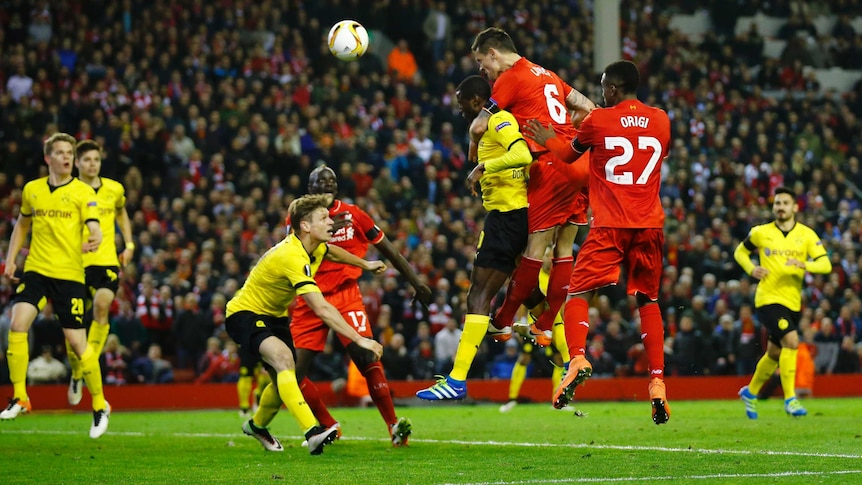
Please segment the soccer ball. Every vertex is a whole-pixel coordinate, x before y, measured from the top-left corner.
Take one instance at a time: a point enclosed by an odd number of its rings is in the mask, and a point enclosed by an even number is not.
[[[332,54],[337,58],[343,61],[352,61],[363,55],[366,51],[369,45],[369,38],[367,30],[358,22],[351,20],[343,20],[333,25],[328,35],[328,46]]]

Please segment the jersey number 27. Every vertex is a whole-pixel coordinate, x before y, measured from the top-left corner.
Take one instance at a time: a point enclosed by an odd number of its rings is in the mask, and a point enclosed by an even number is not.
[[[638,150],[651,150],[652,153],[648,162],[635,181],[633,171],[624,171],[616,173],[617,166],[623,168],[632,161],[636,151],[631,141],[624,137],[605,137],[605,149],[612,150],[622,147],[623,153],[610,158],[605,166],[605,176],[608,181],[620,185],[642,185],[647,183],[650,176],[657,166],[663,152],[661,144],[657,138],[646,136],[638,136]]]

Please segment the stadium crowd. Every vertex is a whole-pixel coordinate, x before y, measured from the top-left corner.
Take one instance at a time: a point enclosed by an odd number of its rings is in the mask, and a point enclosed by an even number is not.
[[[285,208],[306,190],[309,172],[322,162],[337,170],[340,195],[365,209],[438,295],[427,309],[412,301],[408,285],[397,272],[361,280],[361,290],[391,379],[425,379],[446,371],[457,345],[471,265],[482,220],[481,201],[465,188],[467,127],[454,100],[454,86],[477,69],[469,48],[473,36],[489,24],[508,30],[524,56],[552,70],[595,101],[601,100],[593,62],[592,12],[579,1],[351,1],[301,2],[290,0],[150,1],[12,1],[0,11],[0,256],[5,254],[24,183],[43,173],[42,140],[58,130],[103,144],[107,155],[102,174],[124,183],[135,235],[136,259],[124,268],[110,323],[118,341],[105,355],[112,383],[166,380],[172,366],[209,377],[231,351],[223,326],[225,305],[261,253],[285,235]],[[801,219],[820,235],[834,265],[831,275],[807,275],[801,333],[817,373],[859,372],[862,355],[862,122],[862,83],[847,93],[826,91],[802,68],[813,59],[792,46],[779,60],[763,57],[763,39],[754,27],[737,36],[732,31],[737,17],[757,11],[788,18],[787,40],[802,39],[822,52],[827,66],[862,66],[862,36],[845,20],[862,15],[860,0],[830,2],[831,13],[842,19],[831,32],[811,32],[810,13],[794,1],[700,2],[712,12],[715,28],[698,42],[668,28],[671,13],[689,11],[696,2],[667,0],[623,0],[621,33],[624,57],[636,61],[645,77],[639,96],[671,116],[673,148],[665,167],[662,200],[666,210],[666,262],[660,301],[666,323],[668,375],[750,374],[763,351],[766,334],[752,315],[754,282],[733,262],[732,251],[753,225],[770,220],[770,193],[782,184],[796,190]],[[591,309],[590,355],[596,375],[635,375],[647,372],[633,305],[621,289],[608,288]],[[329,24],[352,17],[374,31],[371,54],[345,64],[330,55],[324,41]],[[31,333],[31,350],[50,344],[58,356],[64,349],[48,306]],[[505,347],[487,342],[477,356],[470,377],[488,376]],[[0,336],[8,329],[12,283],[0,279]],[[534,359],[533,376],[550,374],[544,359]],[[333,355],[324,352],[319,368],[332,371]]]

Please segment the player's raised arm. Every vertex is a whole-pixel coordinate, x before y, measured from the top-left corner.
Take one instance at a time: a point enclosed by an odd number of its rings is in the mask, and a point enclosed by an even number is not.
[[[354,255],[342,248],[331,244],[327,244],[328,250],[325,256],[325,259],[333,262],[352,265],[377,274],[383,273],[387,268],[385,264],[381,261],[369,261]]]
[[[360,347],[369,351],[374,355],[375,362],[380,359],[383,350],[382,345],[375,341],[361,336],[351,325],[346,322],[337,309],[324,298],[321,292],[312,292],[301,295],[305,302],[314,313],[330,328],[336,332],[348,338],[351,342],[355,343]]]
[[[388,259],[399,272],[406,277],[408,281],[414,289],[416,299],[427,308],[432,302],[433,293],[429,286],[421,282],[418,276],[412,267],[404,257],[399,253],[385,235],[381,240],[375,244],[375,248]]]
[[[566,105],[570,112],[572,123],[575,127],[579,127],[582,120],[593,110],[597,107],[591,100],[577,90],[575,88],[565,97]]]
[[[524,136],[534,141],[538,144],[548,149],[559,159],[567,163],[573,163],[583,153],[575,150],[572,142],[563,140],[556,135],[550,124],[546,127],[536,120],[528,120],[522,128]]]

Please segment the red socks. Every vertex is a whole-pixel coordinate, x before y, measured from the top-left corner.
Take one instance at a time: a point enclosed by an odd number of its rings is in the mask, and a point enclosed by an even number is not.
[[[520,306],[530,295],[537,284],[538,279],[538,275],[541,269],[542,261],[526,257],[522,257],[520,263],[513,273],[508,287],[505,299],[494,318],[493,324],[496,328],[501,329],[512,325],[516,313]]]
[[[642,339],[648,360],[649,366],[650,377],[663,379],[664,375],[664,334],[663,323],[660,311],[659,305],[655,303],[651,303],[639,308],[639,312],[641,321],[641,327]]]
[[[574,257],[570,256],[561,258],[553,258],[552,265],[549,275],[548,287],[546,291],[546,300],[549,306],[539,317],[536,322],[536,326],[541,330],[552,330],[554,321],[558,312],[565,301],[573,267]]]
[[[367,382],[369,393],[385,422],[389,425],[397,422],[397,419],[388,382],[385,377],[383,366],[378,362],[374,362],[361,371]]]
[[[327,409],[320,396],[319,391],[315,384],[306,377],[300,384],[300,389],[306,402],[310,409],[318,420],[320,424],[328,428],[335,425],[336,422]]]
[[[564,313],[564,325],[566,339],[569,349],[570,359],[578,355],[584,355],[589,327],[588,313],[589,307],[587,300],[578,297],[574,297],[566,302]]]

